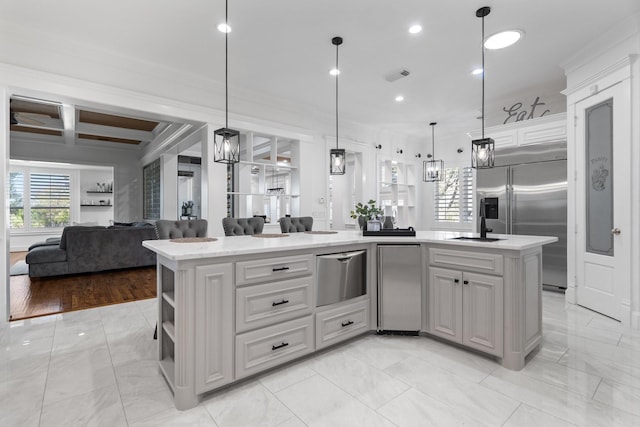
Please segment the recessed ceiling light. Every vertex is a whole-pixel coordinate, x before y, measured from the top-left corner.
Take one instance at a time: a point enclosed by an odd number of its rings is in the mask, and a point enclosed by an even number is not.
[[[330,70],[329,74],[333,76],[339,75],[340,74],[340,70],[335,68],[334,68]]]
[[[472,72],[473,75],[479,75],[483,73],[483,69],[481,67],[474,69]]]
[[[417,24],[411,26],[408,31],[412,34],[416,34],[421,32],[422,30],[422,26]]]
[[[227,33],[231,32],[231,27],[225,23],[222,23],[217,26],[217,28],[218,30],[223,33]]]
[[[404,96],[400,95],[399,95],[395,97],[395,101],[400,102],[402,102],[404,100]]]
[[[484,44],[485,48],[492,50],[501,49],[508,47],[520,40],[524,33],[523,31],[519,30],[508,30],[493,35],[487,38]]]

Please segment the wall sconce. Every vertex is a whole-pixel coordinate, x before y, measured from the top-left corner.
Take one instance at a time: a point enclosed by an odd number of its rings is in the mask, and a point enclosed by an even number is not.
[[[421,158],[421,156],[422,158],[421,153],[418,153],[414,156],[417,158]]]
[[[374,148],[378,150],[379,150],[383,147],[382,146],[381,144],[376,144],[378,145],[374,145]]]
[[[461,147],[457,149],[457,152],[458,154],[463,153],[464,149]]]
[[[397,154],[403,154],[403,150],[399,148],[397,148],[396,151]]]

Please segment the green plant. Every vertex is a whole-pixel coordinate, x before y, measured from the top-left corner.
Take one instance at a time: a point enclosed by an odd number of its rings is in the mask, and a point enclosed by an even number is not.
[[[351,210],[350,213],[351,218],[356,219],[363,217],[367,220],[375,219],[383,214],[382,208],[376,206],[376,200],[369,200],[367,204],[363,204],[359,201],[355,206],[355,210]]]

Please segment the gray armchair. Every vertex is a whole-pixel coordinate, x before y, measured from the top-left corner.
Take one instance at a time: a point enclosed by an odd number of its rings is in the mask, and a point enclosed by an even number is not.
[[[227,217],[222,219],[222,223],[225,234],[225,236],[233,236],[246,235],[261,234],[264,227],[264,220],[262,217],[242,218],[231,218]]]
[[[208,225],[207,220],[203,219],[195,219],[193,220],[158,220],[155,222],[158,235],[158,239],[170,239],[188,237],[206,237]]]
[[[280,227],[282,233],[291,233],[298,232],[311,231],[313,224],[313,217],[284,217],[279,219]]]

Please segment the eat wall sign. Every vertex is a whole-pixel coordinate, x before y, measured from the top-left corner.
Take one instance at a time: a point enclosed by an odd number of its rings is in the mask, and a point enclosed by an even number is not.
[[[530,105],[530,109],[523,109],[523,102],[518,102],[514,103],[510,108],[503,107],[503,111],[508,114],[505,120],[504,120],[503,124],[509,123],[510,121],[515,122],[531,119],[535,117],[536,112],[536,108],[545,106],[545,103],[540,101],[540,97],[536,97],[535,101]],[[537,117],[541,117],[548,113],[550,113],[550,109],[546,109]]]

